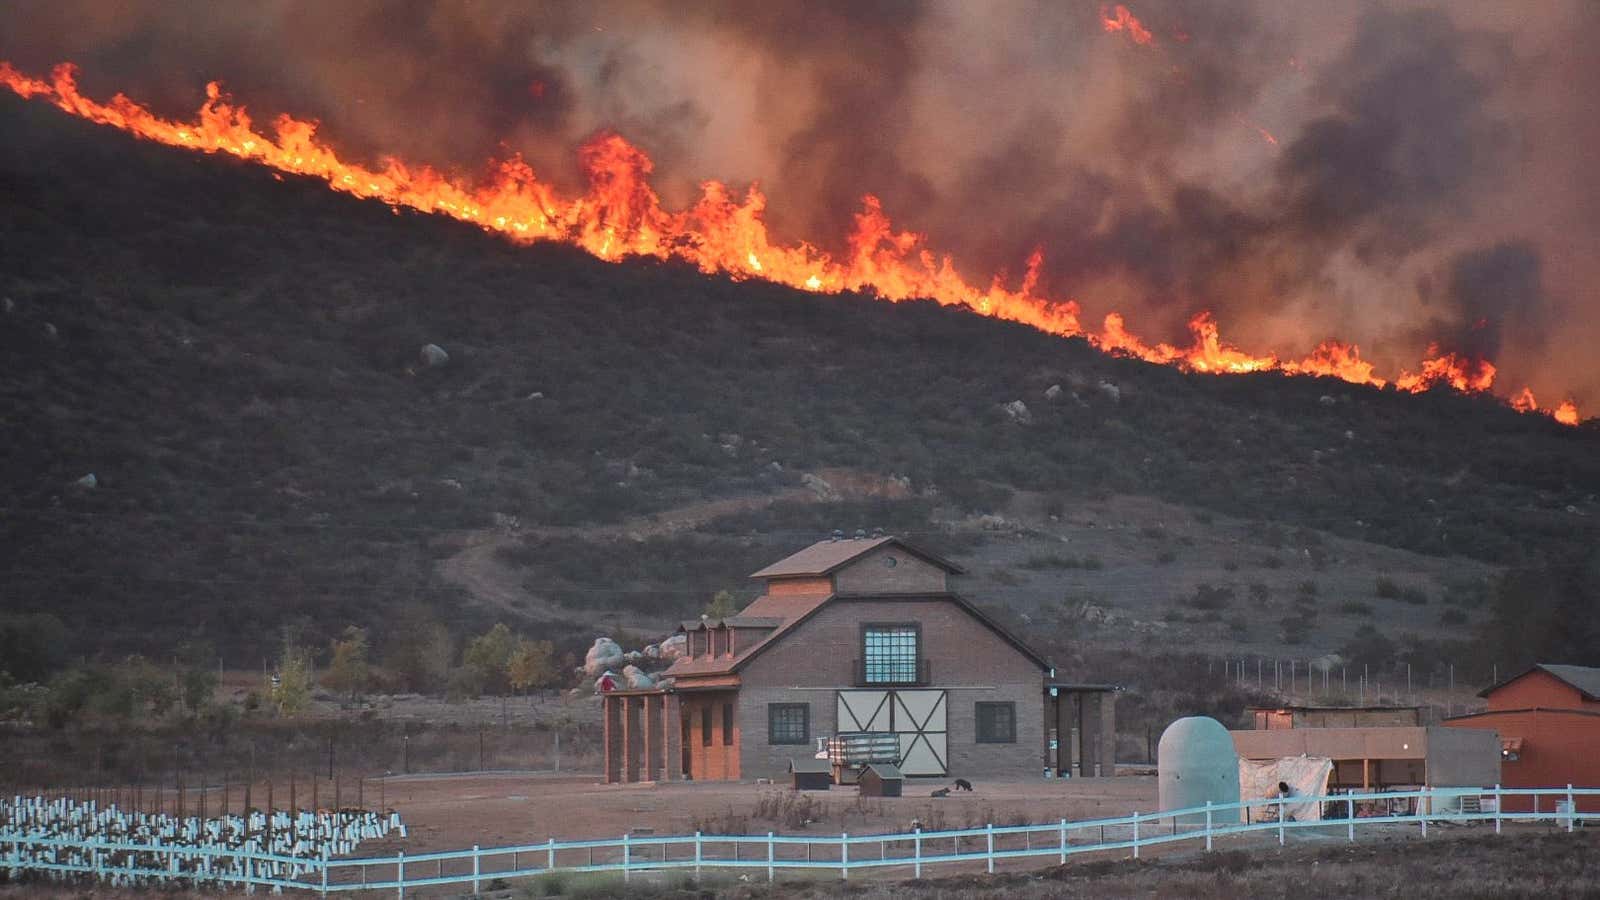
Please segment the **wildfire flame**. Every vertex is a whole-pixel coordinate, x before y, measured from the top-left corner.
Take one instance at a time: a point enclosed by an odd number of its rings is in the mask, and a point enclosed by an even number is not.
[[[1154,44],[1154,36],[1134,15],[1126,6],[1118,4],[1113,7],[1101,6],[1100,15],[1103,28],[1108,33],[1125,32],[1130,40],[1135,44],[1148,46]]]
[[[567,199],[537,179],[530,166],[518,157],[493,162],[478,185],[388,157],[378,169],[345,162],[316,137],[317,123],[280,115],[273,123],[273,138],[261,134],[244,108],[234,104],[211,82],[195,122],[164,120],[120,93],[104,104],[79,94],[72,64],[57,65],[49,81],[32,78],[0,60],[0,82],[22,98],[43,98],[70,114],[164,144],[210,153],[222,152],[276,169],[325,181],[331,188],[391,205],[446,215],[503,234],[515,242],[562,241],[610,262],[634,256],[687,260],[705,273],[767,280],[814,292],[856,291],[894,302],[921,297],[1027,325],[1058,336],[1081,337],[1105,351],[1197,372],[1227,374],[1265,371],[1337,377],[1350,382],[1381,387],[1387,384],[1353,345],[1327,340],[1301,361],[1254,355],[1227,343],[1209,311],[1191,319],[1192,345],[1148,344],[1130,331],[1120,313],[1107,315],[1098,334],[1083,328],[1077,303],[1038,294],[1044,251],[1035,248],[1016,291],[998,274],[985,289],[966,282],[949,256],[933,252],[920,233],[895,229],[877,197],[866,195],[845,243],[849,251],[837,258],[803,241],[788,247],[771,241],[764,219],[766,196],[754,185],[739,199],[719,181],[705,181],[698,202],[681,212],[666,210],[648,180],[654,166],[648,155],[615,133],[598,136],[579,150],[590,188],[581,196]],[[1492,363],[1431,348],[1418,373],[1403,372],[1393,383],[1400,390],[1418,392],[1442,385],[1464,392],[1488,392],[1496,374]],[[1126,29],[1136,42],[1149,42],[1150,34],[1120,5],[1106,23],[1107,30]],[[1578,422],[1577,408],[1569,400],[1550,414],[1567,425]],[[1538,409],[1526,388],[1512,402],[1517,409]]]

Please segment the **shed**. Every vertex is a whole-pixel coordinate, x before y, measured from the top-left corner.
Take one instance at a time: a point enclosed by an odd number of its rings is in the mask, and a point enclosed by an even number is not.
[[[807,758],[790,759],[790,771],[792,778],[792,786],[794,790],[830,790],[833,781],[830,761],[826,759]]]
[[[875,763],[865,767],[858,779],[860,796],[891,797],[902,797],[903,776],[898,767],[888,764]]]

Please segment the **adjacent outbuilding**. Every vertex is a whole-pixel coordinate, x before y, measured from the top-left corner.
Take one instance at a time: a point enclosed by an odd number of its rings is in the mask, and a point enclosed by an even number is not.
[[[1487,711],[1445,719],[1444,724],[1454,730],[1480,730],[1495,736],[1501,767],[1501,783],[1508,788],[1600,787],[1600,668],[1566,665],[1542,664],[1531,667],[1479,693],[1489,702]],[[1503,798],[1503,809],[1510,812],[1533,811],[1533,798],[1513,796]],[[1600,813],[1600,797],[1581,797],[1575,801],[1578,812]]]

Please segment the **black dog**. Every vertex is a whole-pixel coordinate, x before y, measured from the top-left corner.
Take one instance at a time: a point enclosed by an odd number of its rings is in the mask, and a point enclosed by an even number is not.
[[[965,779],[959,778],[955,780],[954,786],[956,790],[972,792],[973,788],[972,784]]]
[[[944,788],[940,789],[937,789],[931,792],[930,796],[936,798],[948,797],[951,792],[949,788]]]

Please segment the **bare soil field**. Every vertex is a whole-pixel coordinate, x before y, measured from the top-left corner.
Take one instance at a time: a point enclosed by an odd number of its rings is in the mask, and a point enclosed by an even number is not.
[[[655,834],[730,833],[862,834],[908,830],[915,819],[927,830],[1111,816],[1156,806],[1156,779],[1146,776],[1069,781],[976,782],[974,790],[931,799],[929,791],[949,785],[944,780],[907,782],[904,798],[858,798],[855,788],[835,787],[832,791],[799,794],[813,803],[808,826],[758,817],[762,799],[778,793],[793,795],[785,786],[726,782],[607,785],[593,775],[492,775],[393,777],[383,788],[387,804],[402,813],[410,838],[392,844],[408,853],[541,842],[553,837],[559,840],[618,837],[634,829],[653,829]],[[387,843],[363,844],[362,853],[388,852]]]

